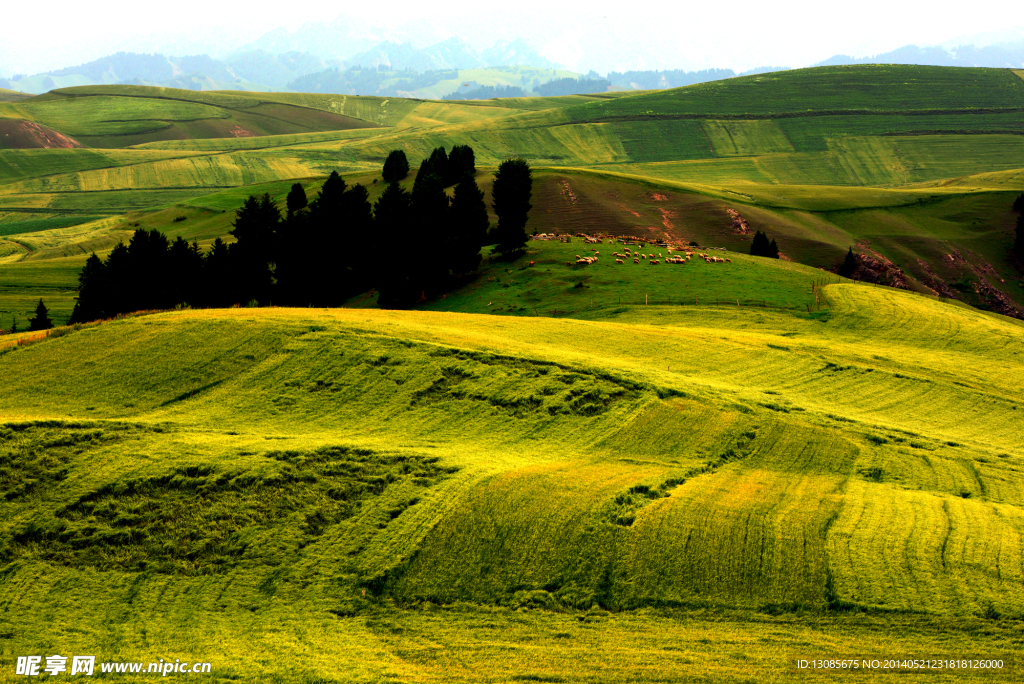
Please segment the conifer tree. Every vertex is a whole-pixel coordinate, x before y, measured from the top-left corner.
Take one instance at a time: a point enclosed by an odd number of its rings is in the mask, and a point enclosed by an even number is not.
[[[433,294],[445,286],[449,270],[449,261],[446,249],[446,236],[449,226],[449,199],[442,185],[442,181],[434,174],[417,174],[411,194],[412,211],[415,223],[411,234],[407,239],[408,243],[419,256],[411,270],[411,275],[420,289],[420,296]]]
[[[388,185],[374,207],[374,222],[376,234],[399,246],[395,254],[383,262],[375,284],[379,292],[378,303],[381,308],[405,308],[415,302],[419,294],[411,272],[415,264],[415,260],[423,257],[413,252],[415,231],[412,225],[411,195],[395,181]]]
[[[776,240],[773,238],[770,243],[766,256],[770,258],[779,259],[779,249],[777,245]]]
[[[533,207],[530,203],[532,193],[532,172],[526,160],[521,158],[514,158],[502,162],[495,173],[492,191],[492,206],[498,217],[496,236],[497,244],[495,250],[502,258],[512,259],[518,256],[524,251],[528,239],[526,231],[529,210]]]
[[[287,218],[290,219],[303,209],[307,207],[308,203],[306,193],[301,183],[294,183],[291,188],[286,200]]]
[[[1018,216],[1016,224],[1015,250],[1016,254],[1020,259],[1024,260],[1024,213],[1023,215]]]
[[[355,243],[373,234],[374,228],[373,208],[369,200],[368,190],[362,184],[357,184],[347,190],[344,196],[344,211],[346,218],[346,232],[348,239]],[[346,271],[341,294],[344,300],[370,288],[375,279],[372,273],[373,268],[378,262],[374,260],[368,260],[354,249],[343,249],[339,257],[342,266]]]
[[[459,277],[477,270],[481,260],[481,248],[486,241],[489,221],[484,195],[472,175],[466,175],[455,188],[450,209],[450,222],[451,230],[448,243],[449,262],[451,271]]]
[[[236,287],[237,282],[232,273],[232,265],[227,244],[219,236],[203,258],[202,277],[202,290],[203,296],[201,301],[203,305],[220,308],[228,307],[235,303],[241,303],[241,297]]]
[[[382,179],[387,183],[396,182],[402,180],[407,177],[410,169],[408,161],[404,151],[400,150],[393,150],[389,154],[383,166],[382,173]]]
[[[68,324],[80,323],[105,318],[106,295],[106,267],[102,260],[93,252],[88,259],[79,275],[78,296]]]
[[[1012,206],[1013,210],[1024,214],[1024,193],[1021,193],[1015,200]]]
[[[857,263],[854,253],[852,251],[852,247],[850,247],[846,256],[842,264],[838,270],[838,274],[843,277],[851,277],[856,269]]]
[[[769,248],[769,243],[767,237],[762,231],[758,230],[755,233],[750,250],[750,254],[754,256],[765,256]]]
[[[417,177],[423,172],[423,168],[427,167],[427,175],[432,174],[436,176],[442,187],[446,187],[452,183],[450,176],[449,161],[444,146],[434,149],[426,164],[422,165]]]
[[[40,299],[36,308],[34,317],[29,320],[29,331],[38,331],[47,330],[53,328],[53,323],[48,314],[48,309],[44,304],[42,299]]]
[[[240,299],[237,303],[243,303],[253,299],[266,304],[272,296],[272,273],[270,264],[276,258],[274,253],[276,230],[280,222],[280,213],[268,193],[258,196],[251,195],[237,212],[231,233],[237,240],[229,247],[234,273],[238,281]]]
[[[16,334],[18,331],[16,320],[16,319],[17,318],[12,316],[12,321],[11,326],[8,332],[11,334]]]
[[[475,164],[475,155],[473,149],[468,145],[455,145],[448,157],[448,161],[450,177],[452,183],[460,183],[467,177],[473,177],[476,171]]]

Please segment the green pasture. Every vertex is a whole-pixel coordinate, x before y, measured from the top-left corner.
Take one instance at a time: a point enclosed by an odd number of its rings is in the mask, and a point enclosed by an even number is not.
[[[619,117],[648,117],[717,114],[735,116],[754,114],[771,117],[788,114],[805,114],[810,111],[827,112],[853,111],[901,113],[907,111],[1020,110],[1024,105],[1024,81],[1008,69],[966,68],[896,65],[848,65],[810,68],[741,77],[570,107],[565,110],[574,120],[588,121]]]
[[[12,318],[16,319],[19,329],[26,330],[40,298],[44,300],[54,322],[59,325],[64,324],[70,316],[77,296],[78,276],[85,262],[85,256],[26,261],[14,264],[5,264],[0,270],[0,327],[5,331],[10,329]]]
[[[702,253],[730,259],[732,263],[707,263],[695,255],[687,264],[667,264],[664,260],[669,254],[667,249],[648,244],[642,249],[637,245],[628,246],[632,251],[653,256],[635,265],[632,258],[624,258],[622,264],[616,263],[615,252],[623,253],[624,246],[616,244],[585,245],[582,239],[576,238],[570,244],[553,241],[530,241],[526,255],[512,264],[489,257],[476,281],[443,299],[432,302],[425,308],[435,310],[518,315],[588,316],[599,310],[615,309],[623,305],[696,305],[700,303],[804,309],[815,304],[811,284],[831,276],[832,282],[840,282],[838,277],[802,265],[775,261],[730,251],[708,250]],[[576,255],[589,256],[599,251],[599,261],[588,266],[576,265]]]
[[[832,284],[820,292],[829,305],[814,313],[719,305],[683,306],[623,304],[584,319],[342,309],[235,309],[165,313],[82,327],[34,344],[0,348],[3,517],[5,655],[100,647],[113,659],[160,657],[210,659],[220,677],[304,682],[345,672],[347,681],[588,681],[635,681],[639,670],[651,681],[786,681],[802,655],[912,657],[915,648],[950,655],[1017,657],[1016,622],[1024,612],[1021,493],[1024,444],[1017,429],[1024,331],[1020,323],[913,294],[862,285]]]
[[[91,147],[120,148],[161,140],[200,138],[245,137],[288,134],[371,127],[376,125],[365,120],[312,108],[223,93],[206,94],[163,88],[128,87],[83,87],[59,89],[16,105],[8,105],[8,116],[22,116],[60,131]]]

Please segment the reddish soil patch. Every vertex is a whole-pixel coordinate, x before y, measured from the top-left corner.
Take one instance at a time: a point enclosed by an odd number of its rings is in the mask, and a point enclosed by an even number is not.
[[[248,137],[256,137],[255,133],[242,127],[238,125],[236,125],[229,130],[230,134],[237,138]]]
[[[736,211],[730,208],[726,208],[726,211],[732,220],[732,227],[733,233],[741,235],[748,235],[753,233],[747,221]]]
[[[74,139],[50,128],[34,122],[12,119],[0,119],[0,149],[60,148],[65,149],[84,147],[81,143]]]
[[[662,224],[666,230],[672,231],[676,228],[672,222],[672,219],[678,218],[675,212],[662,208],[658,208],[659,213],[662,215]]]
[[[899,289],[908,289],[905,273],[889,259],[870,249],[866,243],[861,242],[856,245],[860,252],[855,254],[857,265],[850,279],[885,285]]]
[[[669,199],[666,195],[659,193],[650,193],[649,196],[653,201],[661,202],[666,201]]]
[[[560,180],[559,183],[560,189],[560,193],[567,202],[574,204],[578,203],[578,198],[566,180]]]

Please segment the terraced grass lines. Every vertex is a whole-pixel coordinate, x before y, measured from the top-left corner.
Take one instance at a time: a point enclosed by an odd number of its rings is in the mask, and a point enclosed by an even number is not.
[[[83,591],[103,598],[78,615],[84,640],[103,625],[145,625],[156,640],[185,616],[149,610],[147,601],[191,595],[192,616],[216,612],[214,632],[188,631],[191,648],[275,626],[277,636],[260,642],[268,654],[288,653],[296,625],[275,619],[278,604],[302,613],[307,630],[325,615],[321,643],[340,638],[352,617],[394,649],[420,648],[418,630],[441,603],[474,602],[442,638],[475,645],[464,629],[480,615],[505,630],[508,608],[530,621],[536,609],[567,612],[582,625],[604,622],[615,647],[631,643],[620,630],[658,607],[674,606],[673,630],[699,615],[705,629],[757,640],[767,628],[796,651],[817,641],[793,636],[810,623],[831,634],[845,623],[870,651],[943,643],[929,620],[981,650],[1008,648],[1002,624],[975,614],[1021,614],[1020,500],[1024,447],[1013,416],[1024,408],[1015,394],[1024,376],[1024,326],[917,295],[857,285],[829,285],[830,311],[799,314],[731,307],[627,307],[587,320],[359,310],[243,309],[165,313],[88,326],[32,345],[0,349],[0,408],[9,422],[0,430],[5,548],[16,560],[4,590],[27,598],[8,612],[16,645],[34,648],[56,638],[43,615],[29,616],[27,606],[45,595],[59,611]],[[559,646],[545,660],[505,654],[520,672],[562,673],[567,650]],[[604,653],[605,678],[615,682],[651,652]],[[757,661],[760,673],[780,677],[794,655],[778,653]],[[378,656],[358,666],[367,681],[401,670]],[[891,617],[834,617],[830,608],[913,611]],[[127,618],[103,607],[123,605],[128,591],[145,606]],[[738,653],[702,664],[731,673]],[[251,653],[230,666],[243,677],[256,666]],[[559,626],[567,649],[585,634]],[[205,504],[186,515],[180,504],[197,496]],[[545,612],[544,625],[561,625],[559,615]],[[29,582],[42,571],[57,584]],[[280,674],[301,682],[307,670]],[[612,616],[605,609],[643,609]],[[758,611],[808,616],[767,617]],[[423,614],[397,607],[423,605]]]

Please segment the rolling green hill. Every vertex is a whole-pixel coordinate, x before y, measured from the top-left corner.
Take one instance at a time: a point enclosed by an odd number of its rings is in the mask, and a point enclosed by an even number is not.
[[[345,681],[514,681],[530,674],[552,681],[585,681],[579,662],[600,662],[603,681],[633,681],[640,666],[656,681],[681,681],[692,674],[730,681],[750,674],[783,679],[802,648],[883,656],[893,648],[963,649],[982,655],[1016,653],[1014,618],[1024,613],[1021,492],[1024,445],[1017,430],[1024,330],[1017,322],[883,288],[834,284],[824,289],[830,308],[806,315],[740,307],[628,306],[597,321],[355,310],[245,309],[161,314],[84,327],[33,345],[3,349],[2,524],[6,647],[13,653],[104,647],[111,660],[210,659],[222,678],[308,681],[345,671]],[[83,603],[71,631],[48,618]],[[509,640],[527,632],[536,648],[508,650]],[[245,634],[262,634],[256,650],[240,649]],[[774,648],[727,646],[770,641]]]
[[[18,103],[0,114],[12,118],[22,118],[44,124],[74,138],[91,147],[120,148],[160,140],[230,137],[247,137],[370,127],[372,122],[310,108],[262,100],[258,97],[220,93],[208,93],[137,86],[85,86],[57,90]]]
[[[97,653],[97,662],[210,661],[213,681],[336,682],[834,682],[835,671],[797,669],[797,658],[1002,658],[1005,668],[930,671],[928,681],[1016,681],[1024,603],[1024,439],[1021,435],[1024,323],[1024,280],[1009,251],[1017,215],[1010,206],[1024,188],[1024,81],[1011,71],[868,65],[782,72],[651,93],[459,102],[287,93],[191,92],[128,86],[74,88],[0,105],[0,131],[35,131],[36,149],[0,149],[0,328],[23,327],[41,297],[59,325],[70,316],[79,272],[90,252],[104,255],[140,227],[207,246],[230,231],[235,211],[250,194],[267,192],[280,206],[297,180],[312,199],[332,169],[379,198],[382,159],[393,149],[404,149],[414,167],[438,145],[471,144],[488,206],[494,170],[504,157],[524,155],[535,169],[528,232],[639,236],[648,255],[694,244],[729,263],[615,263],[620,244],[534,240],[513,263],[485,256],[477,279],[412,311],[380,311],[371,292],[334,309],[250,307],[138,314],[111,321],[0,337],[0,647],[6,668],[19,655]],[[898,289],[843,280],[833,273],[850,247]],[[756,229],[778,240],[781,260],[747,256]],[[368,259],[387,259],[397,246],[378,235],[358,237]],[[908,678],[905,669],[848,673],[866,682]],[[59,134],[85,147],[44,150]],[[599,262],[577,266],[574,255],[597,250]]]

